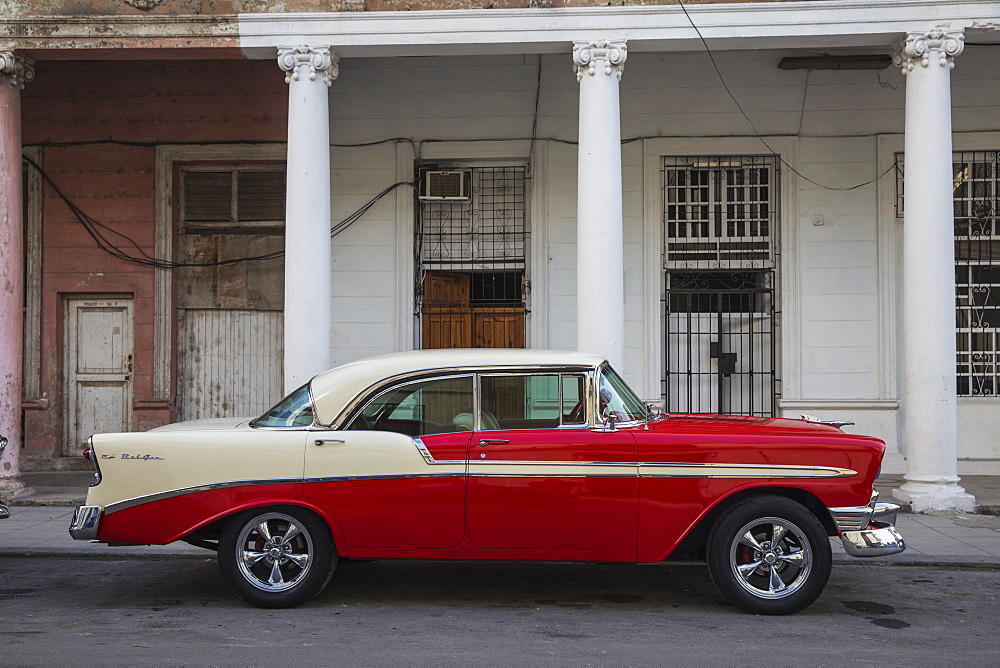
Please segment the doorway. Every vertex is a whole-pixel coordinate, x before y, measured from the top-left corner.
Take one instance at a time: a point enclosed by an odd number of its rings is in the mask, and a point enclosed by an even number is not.
[[[66,298],[65,357],[64,361],[67,405],[67,422],[62,450],[62,456],[81,456],[87,445],[87,438],[96,433],[121,432],[130,430],[132,422],[133,324],[133,301],[131,297],[110,297]]]

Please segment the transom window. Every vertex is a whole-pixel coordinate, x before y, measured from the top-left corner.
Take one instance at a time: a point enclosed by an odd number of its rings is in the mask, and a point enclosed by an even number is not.
[[[190,230],[230,230],[236,228],[271,228],[284,226],[285,210],[285,166],[275,164],[208,165],[201,164],[180,166],[180,221],[184,228]]]
[[[774,156],[683,156],[664,158],[664,212],[667,267],[672,269],[769,268],[775,266],[772,239],[776,215],[777,164]]]

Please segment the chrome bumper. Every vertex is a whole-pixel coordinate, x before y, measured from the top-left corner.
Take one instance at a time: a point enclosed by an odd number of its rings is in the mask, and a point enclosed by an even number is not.
[[[836,524],[844,549],[852,557],[875,557],[900,553],[906,549],[905,541],[894,526],[899,505],[890,503],[877,503],[878,493],[874,492],[868,506],[840,508],[828,508]]]
[[[98,528],[103,508],[100,506],[85,506],[76,507],[69,531],[70,535],[77,540],[96,540]]]

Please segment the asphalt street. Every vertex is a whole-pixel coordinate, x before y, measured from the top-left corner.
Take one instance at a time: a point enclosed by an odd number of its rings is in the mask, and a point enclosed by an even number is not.
[[[731,665],[935,665],[996,666],[1000,652],[1000,638],[995,628],[1000,592],[1000,573],[995,565],[910,566],[859,562],[838,563],[823,597],[806,611],[789,617],[764,617],[745,614],[722,602],[703,565],[614,565],[537,563],[399,562],[343,563],[326,592],[309,604],[291,610],[261,610],[244,605],[229,593],[209,552],[203,557],[84,559],[73,557],[3,557],[0,561],[0,665]]]

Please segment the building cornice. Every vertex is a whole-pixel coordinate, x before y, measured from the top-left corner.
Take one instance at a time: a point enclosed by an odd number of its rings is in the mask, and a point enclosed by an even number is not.
[[[630,51],[687,51],[705,48],[679,4],[614,7],[505,9],[443,11],[363,12],[276,14],[239,14],[240,45],[250,58],[272,58],[276,45],[287,43],[331,43],[343,57],[373,56],[556,53],[568,51],[575,40],[594,38],[628,41]],[[929,3],[921,0],[817,0],[792,2],[723,3],[687,5],[687,11],[713,49],[724,50],[775,48],[881,47],[889,50],[906,33],[941,28],[952,30],[983,30],[985,40],[1000,42],[1000,25],[996,0],[944,0]]]
[[[0,17],[0,49],[36,50],[102,49],[135,51],[171,48],[183,51],[205,48],[241,47],[248,58],[273,59],[280,44],[330,44],[344,57],[550,53],[566,53],[574,41],[598,39],[627,40],[631,52],[701,50],[702,44],[679,4],[607,7],[437,10],[403,11],[221,14],[213,15],[120,15]],[[1000,43],[1000,24],[996,0],[813,0],[786,2],[711,3],[686,6],[688,12],[714,50],[774,48],[839,48],[880,47],[888,50],[908,33],[934,30],[965,30],[969,39]]]

